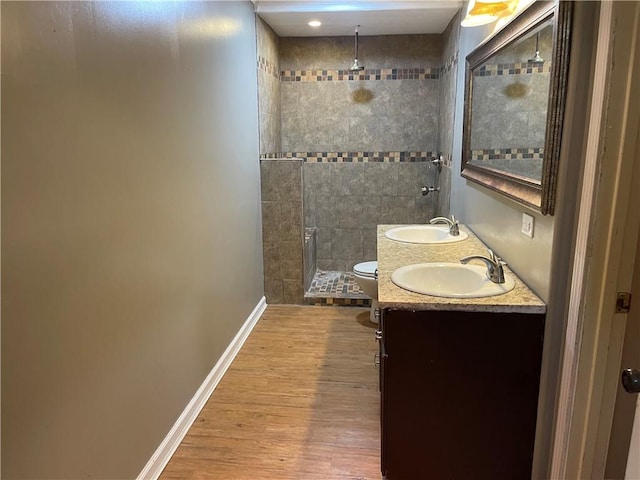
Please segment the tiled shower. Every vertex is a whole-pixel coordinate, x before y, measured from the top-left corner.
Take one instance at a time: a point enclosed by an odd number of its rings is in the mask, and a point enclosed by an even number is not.
[[[355,263],[376,259],[376,224],[425,223],[435,215],[448,215],[448,198],[443,202],[440,197],[448,194],[451,145],[450,135],[442,124],[444,118],[453,119],[453,98],[443,86],[443,79],[454,76],[457,57],[448,40],[456,21],[441,35],[361,36],[359,60],[366,70],[353,74],[347,70],[353,59],[353,37],[313,37],[280,38],[258,18],[258,52],[265,285],[267,303],[366,304],[366,299],[349,274]],[[291,205],[277,204],[276,199],[286,197],[299,206],[300,225],[293,227]],[[444,167],[441,173],[430,161],[443,153]],[[441,190],[425,196],[421,194],[421,186],[438,186]],[[446,81],[455,84],[455,77]]]

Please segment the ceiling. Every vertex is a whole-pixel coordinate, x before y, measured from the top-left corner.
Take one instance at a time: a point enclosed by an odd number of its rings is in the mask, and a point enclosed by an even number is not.
[[[267,0],[254,0],[256,12],[280,37],[331,36],[344,36],[353,35],[355,26],[360,24],[359,35],[378,35],[442,33],[462,5],[463,1],[453,0],[411,0],[407,1],[357,0],[344,1],[332,0],[309,1]],[[319,20],[323,24],[318,28],[312,28],[307,23],[312,20]]]

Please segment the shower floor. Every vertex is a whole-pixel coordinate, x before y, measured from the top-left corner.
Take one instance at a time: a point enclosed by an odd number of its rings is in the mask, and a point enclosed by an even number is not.
[[[335,305],[370,306],[371,302],[370,298],[360,290],[355,278],[350,272],[330,271],[325,271],[317,270],[312,281],[309,289],[305,294],[305,303],[315,305]]]

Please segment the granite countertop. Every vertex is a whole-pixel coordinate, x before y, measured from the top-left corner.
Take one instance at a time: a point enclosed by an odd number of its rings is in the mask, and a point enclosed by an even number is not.
[[[512,291],[504,294],[490,297],[465,299],[438,297],[414,293],[396,286],[391,280],[391,274],[398,268],[410,264],[430,262],[449,262],[458,263],[462,257],[470,255],[487,255],[487,248],[468,227],[460,224],[460,230],[466,232],[469,236],[466,240],[447,244],[412,244],[399,242],[388,239],[384,234],[387,230],[400,225],[378,225],[377,232],[378,282],[378,299],[380,308],[423,310],[489,311],[495,312],[546,313],[546,304],[533,292],[505,265],[505,274],[514,278],[516,285]]]

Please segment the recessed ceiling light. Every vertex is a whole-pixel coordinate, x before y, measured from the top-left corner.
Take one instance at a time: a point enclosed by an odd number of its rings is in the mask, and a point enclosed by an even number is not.
[[[313,21],[309,21],[308,24],[310,26],[316,28],[322,25],[322,23],[320,21],[316,20],[311,20]]]

